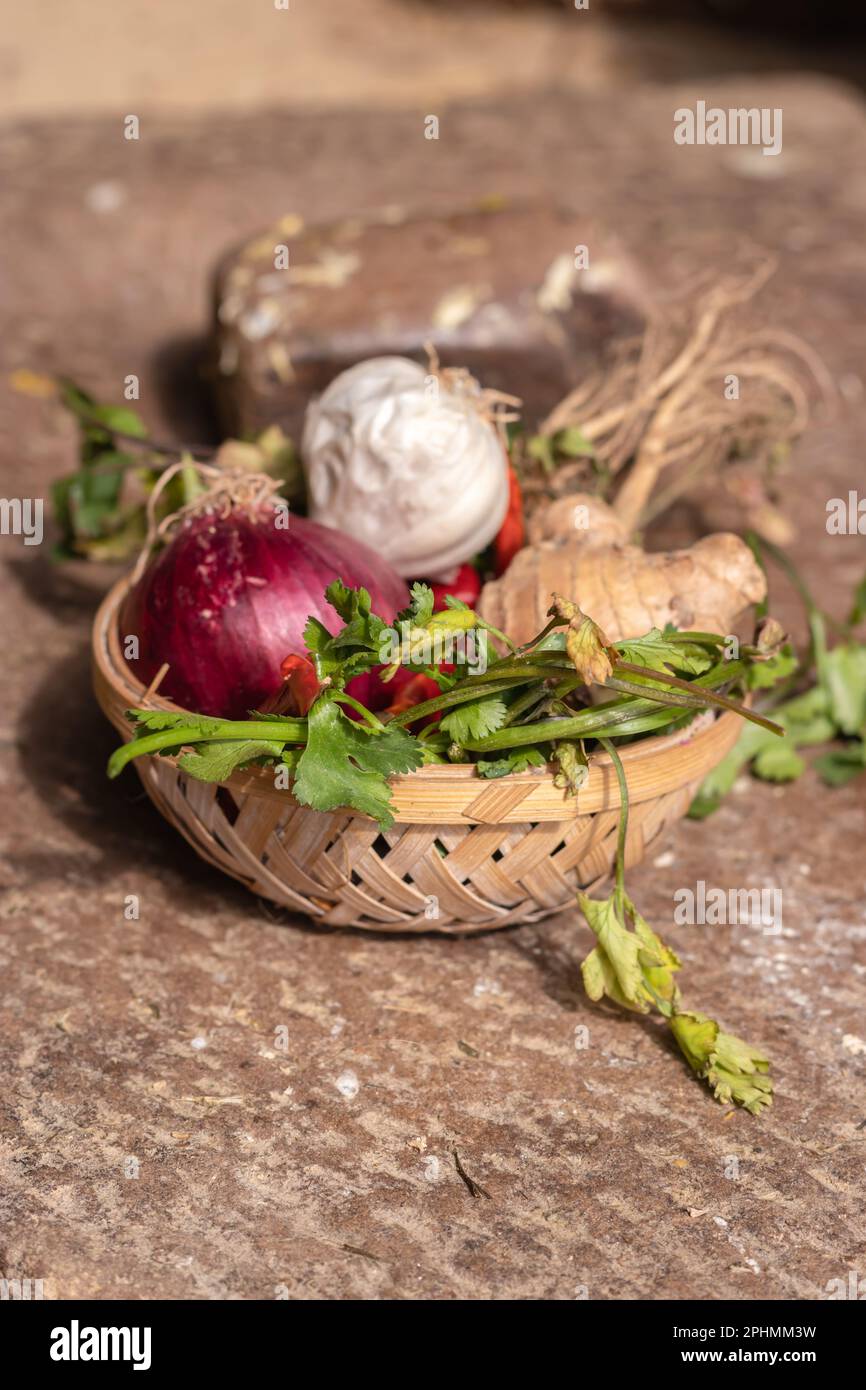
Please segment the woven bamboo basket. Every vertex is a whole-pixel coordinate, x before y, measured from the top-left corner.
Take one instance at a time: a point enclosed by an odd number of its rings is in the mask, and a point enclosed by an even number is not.
[[[464,933],[540,920],[566,907],[579,887],[590,890],[610,875],[614,860],[620,805],[617,779],[608,755],[594,756],[587,781],[575,798],[555,786],[552,771],[537,769],[491,781],[480,780],[471,765],[432,766],[391,779],[395,824],[384,834],[371,819],[351,810],[323,813],[298,805],[288,791],[277,789],[267,767],[238,772],[222,784],[203,783],[185,775],[170,757],[143,758],[134,763],[149,797],[201,856],[261,896],[327,924],[387,931]],[[667,826],[683,817],[699,784],[735,743],[743,723],[737,714],[726,713],[699,728],[644,740],[621,751],[631,800],[625,862],[636,864]],[[144,704],[145,691],[122,656],[117,620],[129,580],[121,580],[109,592],[98,611],[93,630],[93,688],[104,712],[124,739],[132,736],[125,710]],[[152,695],[146,702],[152,708],[176,709],[170,701]]]

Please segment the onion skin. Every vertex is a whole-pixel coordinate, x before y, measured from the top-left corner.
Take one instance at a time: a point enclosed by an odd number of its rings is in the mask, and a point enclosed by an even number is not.
[[[282,687],[281,663],[288,654],[304,652],[303,632],[308,616],[316,616],[332,633],[338,630],[341,620],[324,598],[325,587],[338,577],[350,587],[364,586],[371,594],[373,611],[390,623],[410,599],[405,582],[369,547],[330,528],[293,515],[287,528],[276,527],[274,511],[267,507],[251,515],[238,507],[226,517],[205,513],[183,521],[164,550],[159,553],[127,597],[120,616],[121,645],[132,634],[138,638],[138,657],[129,664],[146,686],[166,662],[169,668],[158,691],[181,707],[212,716],[237,719],[260,707]]]

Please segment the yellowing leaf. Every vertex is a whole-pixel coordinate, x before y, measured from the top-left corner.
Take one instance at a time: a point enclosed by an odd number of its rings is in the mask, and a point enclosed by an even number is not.
[[[8,379],[11,389],[17,393],[37,398],[49,398],[58,394],[59,387],[56,380],[46,375],[35,372],[27,368],[21,368],[11,372]]]
[[[617,657],[617,652],[596,623],[579,609],[578,604],[554,594],[550,613],[569,625],[566,637],[566,651],[577,672],[587,685],[604,683],[612,673],[613,663]]]
[[[586,919],[598,940],[599,965],[605,982],[605,992],[631,1008],[644,1012],[648,1010],[651,999],[646,989],[639,959],[640,939],[628,930],[618,917],[614,896],[601,900],[590,899],[584,894],[579,894],[578,901]],[[616,994],[606,986],[611,978],[615,981]],[[597,965],[592,967],[593,980],[597,979]]]
[[[683,1011],[670,1018],[670,1025],[678,1044],[692,1068],[711,1085],[716,1099],[723,1103],[734,1102],[756,1115],[772,1103],[772,1084],[769,1074],[769,1061],[763,1054],[736,1036],[723,1032],[715,1021],[697,1012]]]

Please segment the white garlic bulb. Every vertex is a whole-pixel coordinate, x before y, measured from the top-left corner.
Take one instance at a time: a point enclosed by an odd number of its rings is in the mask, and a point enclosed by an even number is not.
[[[334,378],[320,398],[308,405],[302,440],[302,457],[307,479],[312,519],[341,530],[370,545],[402,575],[450,580],[457,566],[488,546],[501,527],[508,505],[507,459],[497,429],[483,409],[477,383],[446,372],[438,376],[408,358],[381,357],[364,360]]]

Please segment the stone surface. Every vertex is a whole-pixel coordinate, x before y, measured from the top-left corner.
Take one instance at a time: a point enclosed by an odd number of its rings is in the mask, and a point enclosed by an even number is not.
[[[156,6],[149,0],[127,0],[121,11],[111,0],[64,0],[62,7],[23,6],[2,36],[0,112],[17,116],[69,116],[72,111],[106,114],[161,110],[183,113],[219,110],[246,113],[272,107],[401,107],[435,114],[456,100],[501,98],[565,88],[594,93],[609,86],[719,74],[791,71],[801,65],[864,84],[864,49],[838,24],[840,8],[856,16],[847,0],[833,0],[817,9],[805,0],[775,0],[781,15],[767,23],[767,3],[754,13],[744,4],[722,7],[717,0],[642,0],[597,0],[581,11],[569,0],[364,0],[363,7],[354,0],[289,0],[288,7],[239,5],[233,0],[186,0],[182,6]]]
[[[2,537],[3,789],[2,1274],[44,1279],[49,1297],[271,1298],[281,1285],[295,1298],[666,1298],[822,1298],[828,1280],[866,1269],[862,1192],[866,1141],[863,862],[866,809],[862,783],[829,794],[811,776],[790,789],[745,783],[710,822],[682,825],[631,878],[632,895],[683,956],[688,999],[767,1049],[776,1065],[777,1105],[762,1121],[718,1107],[691,1077],[656,1025],[586,1003],[578,975],[588,936],[569,913],[549,924],[464,941],[320,932],[266,907],[197,861],[142,796],[131,774],[109,786],[102,772],[113,739],[89,696],[86,643],[97,579],[52,568],[47,551]],[[728,263],[743,237],[777,251],[781,268],[766,295],[770,313],[821,349],[850,404],[832,425],[818,420],[796,452],[780,496],[800,528],[797,557],[824,603],[840,613],[866,559],[862,539],[826,535],[825,500],[863,482],[866,118],[856,97],[817,80],[761,81],[760,104],[785,107],[785,153],[775,162],[743,150],[678,149],[671,139],[672,109],[699,96],[728,106],[752,103],[756,84],[632,91],[629,99],[535,99],[450,112],[447,139],[425,143],[414,115],[289,116],[152,123],[138,145],[120,141],[114,121],[21,126],[2,132],[3,232],[9,262],[0,408],[4,495],[40,495],[74,456],[73,430],[53,405],[7,389],[12,369],[68,370],[100,396],[118,399],[127,373],[142,375],[144,412],[155,430],[202,439],[214,430],[197,367],[211,265],[226,247],[292,210],[318,220],[389,202],[446,207],[469,190],[535,197],[569,188],[664,283]],[[778,886],[784,893],[784,932],[671,926],[674,890],[701,880],[724,887]],[[712,496],[704,507],[679,508],[651,543],[683,540],[725,511]],[[473,1197],[455,1168],[453,1150],[489,1196]],[[138,895],[140,920],[123,918],[128,894]],[[790,621],[797,611],[786,596],[773,606]],[[576,1027],[589,1028],[589,1048],[575,1048]]]

